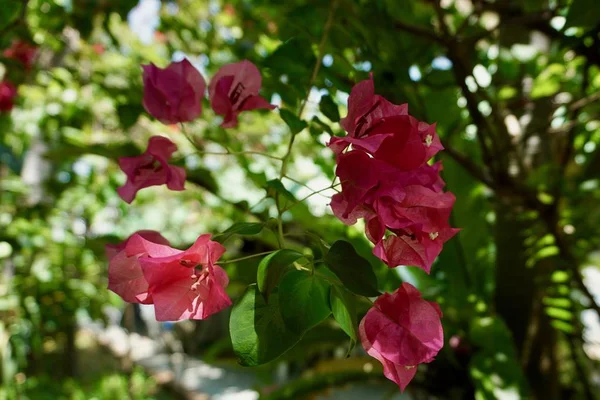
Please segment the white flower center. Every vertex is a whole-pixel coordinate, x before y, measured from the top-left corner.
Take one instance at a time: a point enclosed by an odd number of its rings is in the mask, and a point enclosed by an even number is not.
[[[430,134],[429,134],[425,137],[425,141],[426,147],[430,147],[432,145],[433,141],[433,136]]]
[[[439,235],[439,233],[437,232],[431,232],[433,233],[429,233],[429,236],[431,240],[435,240]]]

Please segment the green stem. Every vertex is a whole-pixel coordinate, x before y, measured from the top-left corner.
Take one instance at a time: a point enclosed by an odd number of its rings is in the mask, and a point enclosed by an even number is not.
[[[333,17],[336,9],[339,3],[339,0],[335,0],[331,2],[328,16],[324,28],[320,43],[319,42],[318,54],[307,89],[307,95],[301,105],[298,114],[300,119],[310,96],[310,91],[317,77],[325,50],[326,41],[333,22]],[[286,153],[282,159],[282,166],[280,176],[280,180],[285,176],[286,170],[293,145],[295,140],[296,134],[292,134]]]
[[[266,251],[268,252],[264,252],[251,255],[235,259],[225,261],[217,263],[220,265],[223,265],[237,262],[262,256],[270,254],[274,252],[275,251]]]
[[[197,144],[189,134],[187,131],[183,122],[180,123],[181,130],[183,134],[190,143],[196,149],[198,149],[198,145]]]
[[[282,217],[283,212],[281,210],[279,202],[279,194],[275,194],[275,201],[278,214],[277,223],[278,229],[278,233],[277,237],[279,244],[279,248],[283,248],[285,241],[283,230],[283,226]]]
[[[223,152],[215,152],[205,151],[201,151],[197,154],[206,155],[226,156],[247,155],[256,155],[261,156],[280,161],[282,161],[282,158],[268,154],[260,152],[253,151],[249,151],[229,152],[231,151]]]
[[[266,157],[272,159],[279,161],[283,161],[282,157],[273,156],[273,155],[256,151],[246,151],[232,152],[224,146],[226,152],[218,152],[206,151],[200,150],[197,144],[187,131],[184,124],[180,123],[182,133],[186,138],[198,152],[195,154],[202,155],[230,156],[245,155],[254,155]]]
[[[302,103],[298,112],[298,118],[302,118],[302,114],[310,96],[310,91],[317,77],[324,54],[326,41],[333,22],[333,17],[335,10],[338,6],[339,0],[334,0],[331,5],[319,46],[318,56],[314,66],[310,80],[307,89],[307,93],[306,97]],[[296,133],[292,133],[285,155],[282,157],[281,161],[280,180],[286,176],[286,170],[288,165],[296,135]],[[280,244],[280,248],[285,244],[284,239],[282,215],[286,210],[282,211],[276,197],[276,202],[278,213],[278,228]]]
[[[282,178],[284,178],[289,180],[310,190],[311,192],[315,192],[316,191],[306,184],[287,175]],[[324,197],[330,198],[329,197],[329,196],[321,195]],[[333,183],[332,184],[333,186]]]
[[[309,198],[324,191],[331,189],[334,189],[336,185],[334,186],[329,186],[327,187],[314,192],[295,202],[295,203],[288,207],[283,209],[280,214],[282,214],[308,199]]]

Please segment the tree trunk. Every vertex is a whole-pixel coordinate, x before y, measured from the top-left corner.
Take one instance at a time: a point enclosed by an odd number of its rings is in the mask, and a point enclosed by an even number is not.
[[[526,237],[525,230],[531,226],[531,221],[527,221],[520,217],[516,206],[504,203],[499,199],[496,209],[495,241],[496,245],[496,288],[494,302],[497,313],[503,318],[512,333],[517,352],[521,355],[530,322],[535,292],[534,277],[534,269],[526,267],[526,247],[524,243]]]
[[[65,329],[66,339],[64,350],[64,359],[63,366],[64,370],[64,375],[68,377],[75,377],[77,370],[77,360],[76,337],[76,325],[75,321],[70,321]]]
[[[550,322],[550,318],[546,315],[542,301],[546,290],[535,283],[548,282],[548,276],[552,269],[540,265],[526,266],[527,256],[526,249],[530,248],[525,242],[537,220],[523,216],[518,207],[507,203],[502,203],[500,199],[496,208],[496,226],[495,239],[497,252],[496,259],[496,290],[494,300],[496,311],[504,320],[512,333],[515,346],[534,397],[538,399],[549,400],[560,399],[560,389],[557,376],[556,353],[556,333]]]

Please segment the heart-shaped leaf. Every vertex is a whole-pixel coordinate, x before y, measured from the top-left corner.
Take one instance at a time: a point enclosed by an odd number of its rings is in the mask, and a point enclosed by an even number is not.
[[[227,240],[232,236],[236,234],[243,235],[255,235],[261,232],[264,226],[264,223],[258,223],[240,222],[234,224],[219,235],[215,236],[215,240],[221,243],[223,243]]]
[[[329,294],[330,284],[325,280],[314,275],[298,270],[293,270],[284,276],[279,286],[279,304],[284,322],[289,329],[297,333],[302,334],[316,325],[328,317],[331,312],[329,305]]]
[[[295,114],[290,111],[286,109],[280,109],[280,115],[281,117],[294,135],[298,133],[304,129],[308,126],[307,122],[299,118]]]
[[[331,288],[330,297],[330,304],[333,315],[335,319],[339,324],[342,329],[352,340],[355,344],[358,336],[357,330],[358,322],[357,324],[356,302],[354,297],[344,289],[335,286]]]
[[[279,283],[282,277],[288,269],[294,262],[303,257],[303,254],[293,250],[287,249],[281,249],[269,255],[262,259],[259,265],[257,273],[257,284],[258,288],[268,302],[271,293]]]
[[[279,309],[279,304],[277,292],[272,293],[271,297],[273,301],[267,303],[259,291],[256,284],[251,284],[246,290],[242,296],[233,307],[230,318],[230,332],[233,349],[238,358],[241,365],[248,366],[254,366],[264,364],[273,360],[280,356],[296,344],[301,337],[301,335],[291,331],[286,327]]]
[[[325,257],[325,263],[345,285],[347,289],[356,294],[370,297],[377,296],[381,293],[377,289],[377,278],[370,263],[356,252],[351,243],[340,240],[334,243]]]

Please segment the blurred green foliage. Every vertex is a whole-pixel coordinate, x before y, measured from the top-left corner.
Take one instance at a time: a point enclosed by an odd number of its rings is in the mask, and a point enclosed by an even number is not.
[[[333,179],[334,159],[324,145],[331,135],[340,135],[339,117],[345,115],[346,98],[353,84],[373,73],[377,92],[396,103],[408,102],[411,114],[436,125],[447,151],[440,153],[448,189],[457,195],[452,224],[464,230],[446,246],[429,276],[413,268],[389,270],[373,257],[359,227],[345,227],[327,212],[326,200],[317,195],[285,212],[285,227],[298,251],[320,258],[323,244],[345,238],[375,267],[379,290],[395,290],[401,280],[409,280],[443,307],[446,345],[436,361],[424,367],[409,388],[413,395],[447,398],[592,398],[597,390],[598,364],[583,351],[581,311],[593,307],[581,275],[581,266],[597,267],[591,256],[600,246],[599,174],[600,170],[600,8],[591,0],[409,0],[342,0],[333,12],[329,1],[312,0],[192,0],[164,1],[160,7],[158,28],[145,43],[132,31],[153,25],[148,19],[128,26],[127,15],[137,1],[7,0],[0,9],[0,48],[7,48],[16,37],[39,45],[35,69],[27,72],[0,56],[0,74],[20,86],[14,111],[0,115],[0,261],[4,270],[0,282],[0,359],[4,390],[14,390],[19,372],[27,375],[27,390],[56,390],[78,399],[82,389],[71,383],[49,389],[55,381],[42,378],[49,347],[58,347],[64,368],[51,372],[60,376],[77,375],[73,344],[78,319],[105,319],[104,306],[122,303],[105,289],[107,265],[102,245],[117,242],[138,229],[156,229],[181,248],[193,241],[200,233],[230,231],[222,237],[232,258],[274,249],[277,243],[270,230],[235,223],[261,223],[276,215],[276,197],[288,207],[311,192],[296,180],[318,191]],[[208,78],[223,64],[246,58],[260,66],[265,97],[281,101],[280,113],[254,112],[242,116],[239,129],[225,133],[205,100],[203,117],[188,127],[194,142],[208,152],[258,151],[281,156],[287,148],[289,129],[298,133],[287,179],[277,180],[278,161],[251,156],[196,155],[178,127],[166,127],[146,116],[141,104],[141,63],[153,62],[161,66],[186,54]],[[347,328],[328,319],[306,335],[283,357],[299,380],[280,390],[283,397],[323,390],[328,385],[374,378],[364,367],[371,362],[356,348],[349,359],[340,358],[335,349],[348,350]],[[167,135],[179,145],[178,162],[188,170],[187,191],[173,194],[161,187],[144,190],[130,207],[115,195],[124,178],[115,161],[119,156],[139,154],[152,134]],[[242,293],[255,280],[259,259],[227,265],[231,296],[260,302],[256,288]],[[122,398],[127,383],[121,375],[108,375],[93,390],[99,398]],[[219,359],[233,359],[228,336],[224,331],[206,352]],[[271,384],[275,362],[256,372]],[[296,116],[305,98],[309,98],[302,119]],[[325,37],[324,26],[330,14],[333,24]],[[360,318],[369,305],[355,304]],[[316,62],[323,63],[311,82]]]

